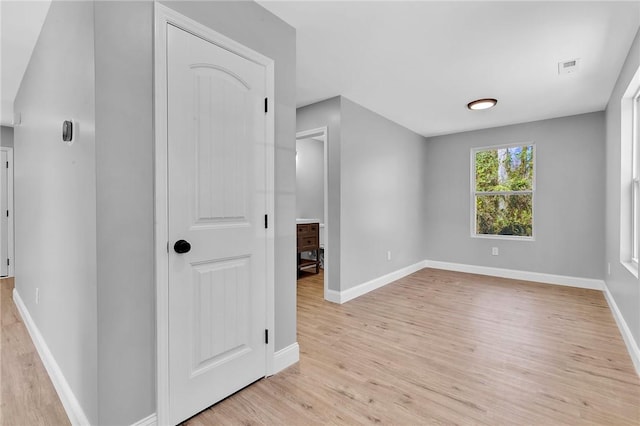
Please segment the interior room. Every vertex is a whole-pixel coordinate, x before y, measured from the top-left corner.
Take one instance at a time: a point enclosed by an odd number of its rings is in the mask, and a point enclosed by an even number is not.
[[[637,269],[640,242],[640,3],[636,1],[504,2],[89,0],[1,1],[0,208],[0,425],[30,425],[399,424],[640,424],[640,282]]]
[[[326,240],[325,205],[325,169],[325,129],[319,129],[311,132],[317,132],[316,136],[308,136],[308,132],[296,134],[296,226],[297,250],[298,254],[297,263],[297,278],[307,273],[322,274],[317,278],[324,283],[324,272],[325,266],[324,257]]]

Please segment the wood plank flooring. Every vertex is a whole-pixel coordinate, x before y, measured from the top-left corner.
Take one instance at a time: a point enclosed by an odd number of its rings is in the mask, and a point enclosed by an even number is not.
[[[14,426],[31,425],[42,425],[61,426],[70,424],[63,407],[16,308],[12,298],[12,293],[14,286],[14,278],[0,279],[0,320],[1,324],[0,347],[0,425]]]
[[[298,280],[298,339],[301,350],[300,363],[275,376],[260,381],[228,398],[186,422],[190,426],[229,424],[305,425],[316,424],[382,424],[593,425],[640,425],[640,383],[613,318],[601,292],[429,269],[425,269],[341,306],[322,300],[322,276],[311,275]]]
[[[431,424],[541,425],[640,425],[640,383],[608,307],[601,292],[428,269],[424,270],[340,306],[322,300],[322,275],[308,274],[298,281],[298,338],[301,350],[301,362],[272,377],[262,380],[184,422],[190,426],[235,424],[254,425],[371,424],[378,423],[404,425]],[[1,355],[0,425],[68,425],[68,420],[10,297],[14,282],[0,281]]]

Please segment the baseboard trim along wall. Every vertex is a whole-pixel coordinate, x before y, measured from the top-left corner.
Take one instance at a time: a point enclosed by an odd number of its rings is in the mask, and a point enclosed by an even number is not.
[[[406,276],[418,271],[424,267],[424,261],[422,261],[390,273],[340,292],[332,290],[328,290],[329,294],[326,295],[326,300],[336,303],[342,304],[356,298],[369,292],[377,289]]]
[[[156,413],[154,413],[142,419],[131,425],[132,426],[156,426],[157,424],[157,417]]]
[[[296,342],[274,353],[273,371],[272,374],[275,374],[296,363],[299,361],[299,346],[297,342]]]
[[[327,290],[325,297],[326,301],[342,304],[420,270],[424,268],[431,268],[498,277],[566,286],[597,290],[602,291],[605,287],[603,280],[550,274],[481,266],[430,260],[425,260],[406,267],[372,280],[343,291]]]
[[[55,359],[49,349],[44,339],[23,302],[16,288],[13,289],[13,298],[16,306],[29,333],[38,353],[60,399],[71,424],[75,426],[80,426],[91,425],[79,402],[71,389]]]
[[[605,283],[603,292],[605,297],[625,343],[638,376],[640,376],[640,349],[631,332],[614,299]]]
[[[602,291],[605,287],[603,280],[542,273],[507,269],[464,264],[446,262],[429,260],[425,260],[424,267],[491,276],[550,284],[597,290]]]
[[[330,302],[339,304],[343,302],[340,301],[340,292],[335,290],[327,289],[325,293],[325,300],[329,301]]]

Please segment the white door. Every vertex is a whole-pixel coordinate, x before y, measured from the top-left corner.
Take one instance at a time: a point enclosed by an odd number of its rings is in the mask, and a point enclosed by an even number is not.
[[[8,264],[9,257],[8,232],[8,213],[9,209],[8,204],[8,159],[6,151],[2,150],[0,153],[0,276],[4,277],[8,276],[9,269]]]
[[[266,72],[264,67],[173,26],[169,25],[167,63],[168,129],[169,307],[169,366],[170,420],[174,423],[182,421],[266,375],[266,234],[265,223],[266,203],[265,112]],[[182,239],[190,244],[190,252],[177,253],[187,248],[186,243],[174,245]]]

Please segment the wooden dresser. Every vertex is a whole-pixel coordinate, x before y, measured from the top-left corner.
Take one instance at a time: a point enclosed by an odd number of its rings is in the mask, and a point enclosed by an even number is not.
[[[302,269],[305,269],[315,267],[315,274],[319,273],[320,258],[319,233],[319,223],[296,223],[297,231],[297,266],[298,276]],[[314,254],[315,260],[303,259],[300,254],[303,252],[308,252],[310,251]]]

